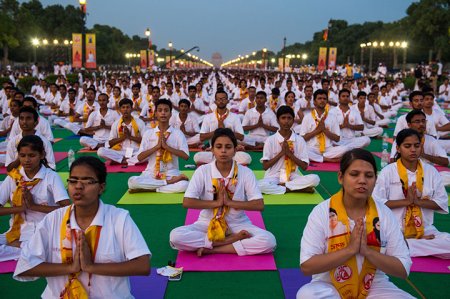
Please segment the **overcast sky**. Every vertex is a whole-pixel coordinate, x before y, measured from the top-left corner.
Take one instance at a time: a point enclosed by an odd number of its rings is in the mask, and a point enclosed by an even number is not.
[[[129,0],[125,1],[113,0],[87,0],[88,19],[86,24],[89,28],[98,23],[117,27],[130,36],[135,35],[144,36],[145,28],[150,27],[152,40],[159,48],[166,48],[169,41],[173,42],[174,49],[188,49],[194,46],[199,46],[201,51],[197,55],[209,61],[213,52],[221,53],[224,61],[259,50],[265,47],[276,52],[282,48],[283,37],[287,37],[287,44],[311,40],[313,33],[325,29],[329,19],[345,19],[350,24],[381,20],[387,22],[397,20],[406,16],[406,9],[414,1],[406,0],[254,0],[187,0]],[[44,6],[51,4],[78,5],[78,0],[41,0]]]

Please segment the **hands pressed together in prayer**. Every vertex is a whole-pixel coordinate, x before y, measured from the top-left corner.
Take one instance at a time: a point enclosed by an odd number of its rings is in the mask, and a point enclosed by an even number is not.
[[[76,246],[75,251],[73,255],[73,261],[70,267],[70,273],[77,273],[81,271],[86,272],[92,272],[92,267],[93,263],[92,258],[91,251],[85,237],[84,233],[81,231],[76,231],[75,235],[76,237]]]
[[[369,252],[371,250],[367,245],[367,241],[366,230],[363,218],[358,218],[355,222],[355,226],[352,232],[351,231],[350,242],[348,246],[348,247],[352,254],[361,254],[362,256],[366,256]]]

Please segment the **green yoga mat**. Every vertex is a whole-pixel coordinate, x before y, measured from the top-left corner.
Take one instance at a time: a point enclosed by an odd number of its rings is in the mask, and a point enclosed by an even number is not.
[[[170,194],[151,192],[130,194],[127,191],[117,203],[125,205],[128,204],[182,204],[184,193],[175,193]],[[282,195],[264,195],[263,197],[266,205],[284,205],[307,204],[317,204],[324,200],[319,193],[316,192],[312,194],[302,193],[289,193]],[[254,171],[256,178],[261,179],[264,175],[264,171]],[[192,177],[193,171],[181,171],[190,178]]]

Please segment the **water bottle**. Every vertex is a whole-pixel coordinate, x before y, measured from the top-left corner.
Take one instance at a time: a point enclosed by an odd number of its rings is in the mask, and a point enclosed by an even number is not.
[[[382,150],[386,150],[387,152],[388,146],[388,137],[387,133],[384,133],[382,137]]]
[[[383,168],[389,164],[390,155],[389,154],[387,150],[387,149],[384,148],[381,154],[381,168]]]
[[[73,149],[71,147],[68,152],[68,166],[69,170],[72,164],[75,160],[75,153]]]

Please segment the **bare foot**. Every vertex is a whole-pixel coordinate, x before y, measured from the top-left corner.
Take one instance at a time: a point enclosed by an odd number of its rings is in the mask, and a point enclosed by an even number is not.
[[[167,180],[168,185],[169,184],[173,184],[180,181],[185,180],[189,181],[188,180],[190,179],[186,176],[187,175],[181,174],[180,175],[172,177],[170,180]]]
[[[422,239],[431,240],[435,238],[435,235],[433,234],[429,235],[422,236]]]
[[[252,237],[251,236],[251,235],[248,231],[244,230],[241,230],[241,231],[235,234],[230,235],[231,240],[232,239],[235,239],[235,241],[238,241]]]
[[[199,248],[197,251],[197,256],[200,257],[203,255],[209,254],[210,253],[210,249],[206,248]]]

